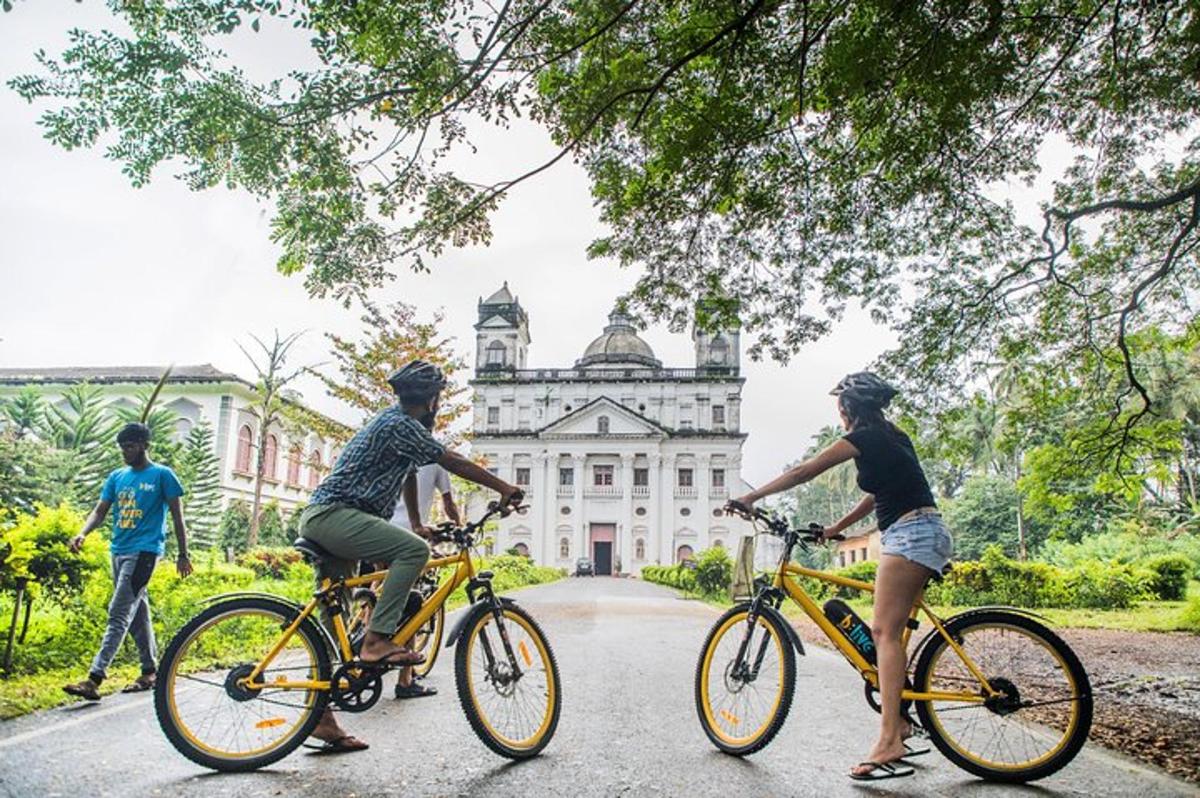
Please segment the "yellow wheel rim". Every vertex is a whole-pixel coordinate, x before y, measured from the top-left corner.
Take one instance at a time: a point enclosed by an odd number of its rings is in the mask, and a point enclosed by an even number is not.
[[[484,613],[471,629],[466,642],[466,681],[475,713],[493,739],[512,749],[531,749],[539,745],[552,725],[556,702],[557,686],[550,656],[541,636],[526,619],[508,609],[503,609],[510,644],[523,675],[513,683],[505,684],[489,673],[481,638],[485,632],[502,677],[508,668],[506,653],[492,612]]]
[[[193,748],[215,757],[237,761],[261,756],[286,743],[310,717],[317,695],[316,691],[272,690],[269,685],[277,677],[295,680],[319,678],[318,657],[306,637],[297,633],[259,678],[268,685],[252,699],[241,701],[230,696],[226,684],[232,669],[253,665],[278,638],[284,616],[257,608],[239,610],[217,616],[193,632],[180,647],[165,678],[168,711],[173,725]],[[244,647],[235,652],[230,643],[243,635],[255,618],[261,621],[261,626],[274,632],[275,638],[245,635],[264,645]],[[231,625],[230,629],[218,629],[224,625]]]
[[[950,701],[928,701],[927,710],[935,730],[958,754],[984,768],[1005,771],[1029,770],[1044,764],[1060,753],[1072,738],[1080,719],[1079,688],[1065,660],[1050,644],[1035,633],[1018,626],[1001,623],[973,625],[961,631],[963,649],[996,690],[1014,685],[1022,702],[1030,702],[1035,706],[1017,709],[1009,714],[994,711],[984,705]],[[948,645],[942,644],[934,654],[922,690],[958,692],[980,688],[978,680],[968,672],[964,663]]]
[[[788,642],[780,640],[774,628],[761,615],[757,620],[746,656],[751,663],[755,662],[764,634],[769,641],[759,672],[753,682],[743,682],[731,677],[730,673],[743,638],[749,612],[743,611],[728,617],[717,630],[704,654],[700,676],[700,701],[706,724],[709,730],[729,747],[743,747],[753,744],[767,731],[780,709],[785,689],[784,660],[784,646]]]

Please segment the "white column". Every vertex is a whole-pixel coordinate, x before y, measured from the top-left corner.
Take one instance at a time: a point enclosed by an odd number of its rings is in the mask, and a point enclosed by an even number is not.
[[[670,564],[662,559],[662,541],[664,534],[661,512],[662,495],[661,472],[661,454],[651,452],[648,456],[649,466],[648,486],[651,492],[648,500],[649,528],[648,538],[646,542],[646,558],[649,563]]]
[[[544,451],[534,456],[535,469],[531,476],[531,485],[537,486],[531,510],[529,514],[533,529],[533,554],[535,562],[545,565],[552,565],[557,553],[551,542],[553,534],[553,525],[545,522],[554,505],[554,497],[550,477],[548,463],[549,457]]]
[[[617,529],[617,548],[620,552],[621,568],[624,572],[632,571],[633,555],[633,542],[632,529],[633,525],[632,502],[634,455],[626,453],[621,455],[621,489],[622,493],[620,522]]]
[[[712,518],[710,506],[711,481],[710,460],[710,454],[697,454],[696,463],[695,478],[697,487],[698,505],[698,512],[702,517],[696,521],[696,526],[698,539],[700,548],[709,548],[709,534]]]
[[[660,540],[662,563],[666,565],[673,564],[675,551],[674,540],[675,525],[674,510],[675,468],[675,457],[672,453],[664,456],[662,470],[660,474],[659,501],[659,509],[660,527],[662,536]]]
[[[584,508],[583,489],[585,477],[586,454],[573,454],[572,458],[574,477],[574,494],[572,506],[572,513],[574,517],[575,539],[573,547],[575,557],[587,556],[591,558],[591,552],[588,546]]]

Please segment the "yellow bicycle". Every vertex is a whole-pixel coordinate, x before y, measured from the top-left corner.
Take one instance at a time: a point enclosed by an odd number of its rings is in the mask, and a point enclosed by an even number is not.
[[[1046,777],[1068,764],[1084,745],[1092,722],[1093,699],[1087,674],[1071,648],[1032,613],[1013,607],[980,607],[943,620],[918,596],[902,639],[906,648],[922,613],[933,627],[909,655],[909,679],[902,694],[904,712],[915,706],[919,723],[939,751],[959,767],[985,779],[1004,782],[1026,782]],[[878,676],[868,627],[843,603],[828,602],[823,611],[798,582],[800,576],[859,591],[873,592],[875,585],[796,565],[790,561],[794,547],[821,541],[820,526],[795,531],[784,521],[757,508],[750,511],[732,505],[726,509],[753,521],[757,529],[783,539],[784,550],[774,574],[757,579],[751,600],[736,605],[719,618],[706,639],[695,674],[695,699],[701,725],[717,749],[740,757],[763,749],[781,729],[793,701],[796,669],[795,652],[805,654],[801,639],[779,609],[787,596],[794,600],[862,676],[867,702],[878,712]]]
[[[351,713],[369,710],[381,698],[383,674],[395,667],[358,661],[347,627],[347,592],[384,579],[386,570],[347,579],[325,580],[304,606],[270,594],[252,593],[219,596],[175,635],[163,656],[155,689],[155,707],[161,727],[175,748],[197,764],[221,771],[249,771],[285,758],[307,738],[328,706]],[[456,553],[429,560],[426,573],[452,567],[452,573],[425,601],[412,601],[393,639],[400,643],[414,638],[441,612],[448,597],[464,583],[470,603],[447,636],[446,647],[455,647],[455,677],[460,703],[473,730],[490,750],[514,760],[537,756],[552,739],[560,716],[561,692],[558,668],[550,646],[536,621],[510,598],[495,595],[489,571],[476,571],[470,554],[487,521],[503,509],[494,504],[480,520],[460,528],[441,526],[434,541],[454,543]],[[301,539],[294,544],[315,564],[332,556],[311,542]]]

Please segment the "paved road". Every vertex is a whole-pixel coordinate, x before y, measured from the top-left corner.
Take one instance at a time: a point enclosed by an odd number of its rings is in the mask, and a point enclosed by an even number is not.
[[[700,603],[678,599],[670,591],[631,580],[596,579],[569,580],[521,592],[517,598],[541,620],[558,656],[564,687],[563,713],[556,737],[540,759],[513,765],[491,754],[473,735],[456,701],[449,656],[440,661],[429,679],[443,691],[436,698],[400,703],[385,699],[372,712],[347,718],[346,726],[372,743],[371,751],[334,758],[297,753],[263,772],[235,775],[207,773],[175,753],[157,727],[149,696],[108,697],[98,706],[80,706],[52,711],[0,725],[0,796],[64,796],[342,796],[630,796],[903,796],[1200,796],[1200,791],[1113,755],[1089,748],[1066,770],[1032,787],[1002,787],[980,783],[932,753],[913,778],[890,783],[892,790],[856,785],[842,774],[864,752],[876,719],[862,701],[860,682],[837,655],[817,649],[800,661],[797,696],[785,729],[765,751],[741,761],[715,752],[697,723],[692,698],[693,667],[702,641],[717,612]]]

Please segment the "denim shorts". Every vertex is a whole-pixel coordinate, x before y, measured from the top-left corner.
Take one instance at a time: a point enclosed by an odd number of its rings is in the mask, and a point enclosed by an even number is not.
[[[891,524],[881,535],[881,553],[897,555],[923,566],[940,574],[949,561],[953,551],[952,539],[940,515],[931,511]]]

